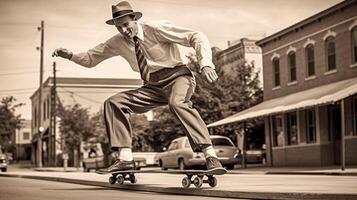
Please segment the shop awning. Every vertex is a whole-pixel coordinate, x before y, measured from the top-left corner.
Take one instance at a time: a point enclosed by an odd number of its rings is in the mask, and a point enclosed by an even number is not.
[[[223,119],[215,122],[208,125],[208,127],[212,127],[231,123],[238,122],[250,119],[269,115],[273,114],[286,112],[294,110],[301,109],[318,105],[329,104],[343,99],[357,93],[357,77],[355,78],[349,79],[310,89],[281,97],[265,101],[257,105],[238,113]]]

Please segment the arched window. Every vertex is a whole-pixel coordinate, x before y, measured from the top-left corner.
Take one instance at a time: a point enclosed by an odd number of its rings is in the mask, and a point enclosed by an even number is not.
[[[273,76],[274,74],[273,81],[273,86],[275,87],[280,86],[280,69],[279,58],[275,57],[277,58],[275,58],[272,60],[273,68]]]
[[[289,73],[289,82],[293,82],[297,80],[297,76],[296,73],[297,75],[296,66],[296,53],[293,51],[292,51],[288,53],[288,57]]]
[[[325,42],[325,49],[326,55],[325,53],[327,60],[326,58],[327,64],[327,71],[335,70],[336,68],[336,57],[335,42],[335,38],[331,36],[327,38]]]
[[[306,46],[305,51],[306,59],[307,71],[307,75],[308,77],[316,75],[315,74],[315,63],[314,48],[313,44],[310,44]]]
[[[356,26],[351,30],[352,42],[352,61],[353,63],[357,63],[357,26]]]

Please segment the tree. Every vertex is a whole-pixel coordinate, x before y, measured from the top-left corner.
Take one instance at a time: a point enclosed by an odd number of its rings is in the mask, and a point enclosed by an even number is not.
[[[184,136],[185,134],[184,129],[177,119],[176,118],[171,112],[168,107],[169,106],[163,106],[165,107],[160,107],[155,109],[154,112],[154,120],[150,122],[149,128],[147,131],[147,137],[146,139],[153,151],[162,151],[162,147],[167,147],[172,140],[180,136]]]
[[[196,80],[197,84],[196,91],[192,98],[195,108],[200,112],[203,119],[207,124],[217,121],[236,113],[262,102],[263,98],[263,92],[260,83],[258,73],[255,69],[254,63],[243,62],[242,64],[236,64],[229,69],[229,73],[225,73],[223,69],[224,66],[217,65],[216,59],[213,60],[216,66],[216,71],[219,77],[219,79],[214,84],[206,82],[205,77],[200,76],[196,76]],[[243,128],[241,124],[230,124],[225,126],[221,126],[213,128],[214,134],[228,135],[234,140],[235,131]],[[196,56],[192,54],[188,56],[191,68],[199,68]],[[260,123],[259,121],[254,120],[248,122],[247,128],[251,128]],[[218,58],[217,57],[218,48],[213,48],[213,58]]]
[[[16,132],[16,128],[17,129],[21,128],[21,126],[23,119],[21,119],[21,115],[15,113],[16,109],[17,108],[25,104],[19,103],[15,104],[16,100],[13,96],[9,96],[7,97],[3,97],[1,101],[0,108],[0,148],[5,152],[13,152],[15,147],[15,143],[13,145],[12,138]]]
[[[73,156],[73,162],[78,168],[79,164],[80,155],[77,153],[81,151],[80,150],[81,142],[86,140],[89,138],[93,137],[94,131],[94,127],[90,118],[89,112],[87,108],[82,108],[80,104],[62,106],[61,103],[58,110],[58,114],[61,120],[60,121],[59,129],[62,137],[65,141],[65,152],[70,151],[67,153],[74,153],[70,156]]]

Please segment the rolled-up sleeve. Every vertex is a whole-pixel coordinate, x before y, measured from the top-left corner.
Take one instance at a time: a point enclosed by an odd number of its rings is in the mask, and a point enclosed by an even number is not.
[[[164,23],[156,27],[156,31],[158,40],[162,42],[173,42],[184,46],[191,47],[195,49],[198,62],[200,66],[200,72],[204,66],[208,66],[214,68],[215,67],[212,61],[212,53],[209,41],[207,37],[201,32],[182,27],[174,26],[168,23]]]
[[[85,67],[91,68],[95,66],[104,60],[105,60],[114,56],[119,55],[119,53],[112,48],[113,44],[115,40],[115,38],[113,37],[105,42],[98,45],[91,49],[86,52],[78,53],[73,54],[71,61],[75,62],[76,63]]]

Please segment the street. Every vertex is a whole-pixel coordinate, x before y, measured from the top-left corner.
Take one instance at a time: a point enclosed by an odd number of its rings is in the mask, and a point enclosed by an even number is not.
[[[194,196],[170,195],[166,194],[135,191],[130,191],[107,188],[103,187],[91,186],[58,182],[38,180],[31,179],[11,178],[0,177],[0,200],[47,200],[49,199],[53,200],[76,199],[95,200],[99,199],[112,200],[116,200],[120,199],[131,200],[143,199],[148,200],[178,200],[183,198],[193,200],[219,200],[223,198],[200,197]]]

